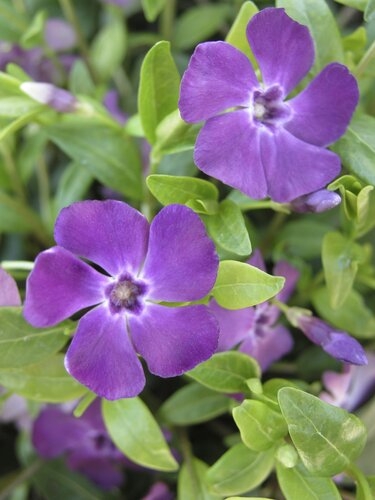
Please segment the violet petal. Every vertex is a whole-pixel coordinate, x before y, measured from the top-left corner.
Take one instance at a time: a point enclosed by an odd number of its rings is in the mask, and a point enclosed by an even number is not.
[[[211,357],[217,348],[219,331],[217,321],[206,306],[200,305],[172,308],[149,303],[142,316],[130,316],[129,322],[132,339],[136,349],[144,358],[151,372],[162,377],[171,377],[180,375]]]
[[[254,333],[250,336],[240,345],[239,350],[255,358],[258,362],[263,372],[274,362],[281,358],[291,350],[293,346],[293,339],[288,329],[281,325],[276,326],[271,328],[264,327],[260,332]]]
[[[301,141],[282,128],[279,128],[273,135],[262,133],[261,151],[265,162],[265,168],[268,186],[268,194],[273,200],[281,203],[288,202],[298,197],[324,187],[340,173],[340,159],[335,153]]]
[[[331,191],[327,189],[322,189],[312,193],[302,196],[291,201],[291,207],[295,212],[302,213],[310,212],[311,213],[320,213],[332,209],[341,203],[342,199],[338,193]]]
[[[71,25],[67,22],[60,18],[51,18],[46,21],[44,29],[44,35],[46,43],[56,52],[68,50],[73,49],[75,46],[77,41],[75,32]]]
[[[34,326],[39,327],[51,326],[58,323],[84,308],[100,303],[105,299],[104,291],[110,282],[110,278],[99,273],[87,264],[81,261],[68,251],[60,247],[54,247],[39,254],[35,261],[35,265],[27,280],[24,313],[25,318]]]
[[[147,250],[148,230],[148,222],[139,212],[125,203],[113,200],[102,201],[91,200],[74,203],[63,209],[57,219],[55,227],[55,239],[60,245],[74,253],[92,261],[102,267],[111,275],[115,276],[127,271],[131,273],[137,272],[143,261]]]
[[[65,359],[65,366],[68,372],[81,383],[100,396],[112,400],[136,396],[143,390],[145,379],[142,367],[129,338],[126,326],[126,318],[123,314],[112,315],[106,306],[99,306],[83,316],[79,322],[77,331],[67,352]],[[152,339],[150,344],[154,347]]]
[[[240,106],[250,106],[252,102],[252,88],[260,86],[250,63],[246,56],[236,48],[225,42],[218,41],[199,44],[196,48],[182,79],[179,106],[182,118],[188,122],[197,122],[208,119],[229,108]]]
[[[207,236],[204,225],[197,214],[187,207],[182,205],[169,205],[160,211],[153,221],[150,228],[149,249],[142,274],[149,283],[150,287],[148,294],[151,298],[160,301],[169,301],[176,302],[197,300],[205,296],[212,288],[216,278],[218,266],[218,259],[213,242]]]
[[[260,128],[254,125],[251,114],[248,110],[237,110],[209,119],[200,132],[198,136],[195,148],[194,158],[197,165],[202,171],[228,185],[241,191],[254,199],[261,199],[267,196],[267,184],[260,150],[259,133]]]
[[[327,146],[343,135],[350,121],[358,102],[359,96],[358,86],[356,80],[346,67],[338,63],[332,63],[325,67],[302,92],[288,102],[293,112],[291,120],[284,125],[286,129],[299,139],[318,146]]]
[[[283,9],[275,8],[265,8],[252,18],[247,27],[247,36],[250,46],[259,65],[265,85],[280,84],[283,88],[285,97],[292,90],[309,71],[314,61],[314,47],[312,38],[307,27],[300,24],[290,18]]]
[[[0,268],[0,306],[21,306],[21,301],[18,289],[16,282],[12,276],[7,273],[4,269]]]
[[[68,455],[67,462],[70,468],[86,476],[94,483],[101,488],[105,490],[120,486],[124,479],[123,473],[119,467],[119,462],[106,457],[95,456],[94,454],[91,456],[80,456],[80,448],[76,448],[73,452]]]
[[[368,363],[366,355],[364,350],[360,343],[356,340],[344,332],[334,331],[330,333],[329,337],[322,345],[323,350],[338,360],[356,365],[365,365]]]
[[[274,267],[273,271],[273,275],[277,276],[281,276],[285,278],[285,283],[283,289],[276,295],[276,299],[284,303],[288,301],[294,290],[298,281],[300,274],[299,270],[290,264],[286,261],[279,261]]]

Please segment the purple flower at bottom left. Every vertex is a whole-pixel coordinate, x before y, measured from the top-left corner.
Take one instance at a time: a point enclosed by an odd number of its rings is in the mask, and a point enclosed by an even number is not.
[[[189,305],[171,308],[169,303],[181,303],[200,300],[209,293],[214,284],[218,268],[218,259],[213,242],[207,236],[203,223],[190,208],[180,205],[170,205],[161,210],[150,225],[142,214],[122,201],[107,200],[77,202],[62,210],[56,221],[54,234],[57,246],[42,252],[36,259],[34,268],[27,281],[24,316],[33,326],[44,327],[55,325],[79,311],[92,306],[79,320],[76,332],[66,354],[65,367],[71,375],[98,395],[111,400],[137,396],[145,386],[145,376],[138,354],[143,357],[151,373],[163,377],[178,376],[211,357],[217,348],[219,331],[216,319],[205,305]],[[89,265],[86,260],[95,264],[95,268]]]

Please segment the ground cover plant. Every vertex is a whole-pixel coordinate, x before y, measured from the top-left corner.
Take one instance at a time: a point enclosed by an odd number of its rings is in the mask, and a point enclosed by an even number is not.
[[[375,272],[373,250],[375,243],[375,2],[371,0],[195,0],[0,0],[0,500],[59,499],[200,500],[251,498],[262,500],[341,499],[371,500],[375,495],[375,340]]]

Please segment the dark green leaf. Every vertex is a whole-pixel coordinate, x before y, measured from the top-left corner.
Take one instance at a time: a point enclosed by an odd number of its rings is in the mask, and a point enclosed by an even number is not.
[[[141,70],[138,98],[138,105],[142,126],[148,141],[153,145],[156,140],[156,130],[159,123],[168,115],[177,109],[177,105],[179,93],[180,76],[170,53],[170,46],[169,42],[162,41],[154,45],[147,54],[144,59]]]
[[[210,359],[202,363],[186,374],[191,377],[201,384],[216,391],[226,393],[249,392],[245,381],[252,378],[259,378],[260,374],[260,370],[258,365],[254,359],[245,354],[233,351],[214,354]]]
[[[176,391],[162,406],[159,411],[161,418],[167,422],[176,425],[184,425],[195,424],[207,421],[229,411],[233,401],[227,396],[219,394],[199,384],[192,383]]]
[[[148,22],[154,22],[157,17],[164,7],[169,0],[142,0],[142,7],[146,18]]]
[[[331,405],[314,396],[294,388],[282,388],[279,392],[279,402],[281,410],[287,422],[290,435],[304,465],[310,473],[322,476],[332,476],[341,472],[353,461],[358,458],[366,442],[366,430],[361,421],[355,416],[340,408]]]
[[[217,500],[217,495],[213,496],[208,492],[205,479],[205,475],[208,469],[207,464],[194,457],[192,459],[182,465],[178,478],[178,500]]]
[[[113,401],[102,400],[103,415],[106,426],[113,441],[122,452],[133,461],[140,465],[157,470],[172,471],[177,469],[178,465],[170,451],[159,426],[147,406],[138,398],[132,398]]]
[[[283,277],[278,277],[272,276],[264,272],[253,266],[240,262],[228,260],[220,262],[218,274],[212,293],[216,301],[223,307],[230,309],[239,309],[255,305],[264,302],[277,294],[283,287],[285,280]]]

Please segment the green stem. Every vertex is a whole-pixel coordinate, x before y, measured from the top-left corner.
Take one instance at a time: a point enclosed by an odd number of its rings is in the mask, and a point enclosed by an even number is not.
[[[194,490],[194,494],[193,498],[200,498],[200,494],[199,479],[195,470],[193,462],[194,457],[191,446],[186,429],[184,428],[177,428],[177,434],[182,454],[184,459],[184,463],[188,471],[188,473],[191,479],[191,484]]]
[[[0,141],[10,134],[14,133],[27,124],[32,121],[34,117],[46,110],[46,106],[40,105],[30,111],[12,122],[7,126],[2,129],[0,133]]]
[[[8,147],[6,143],[0,143],[0,150],[4,160],[4,165],[11,181],[14,192],[22,201],[26,201],[26,196],[23,184],[21,179],[18,173],[14,160]]]
[[[32,270],[34,266],[34,262],[28,261],[2,261],[1,263],[1,267],[6,270],[12,271],[13,270],[21,270],[30,271]]]
[[[260,245],[260,249],[263,254],[267,252],[268,248],[270,247],[274,240],[279,230],[284,223],[287,216],[287,213],[277,212],[274,216],[268,228]]]
[[[161,15],[160,20],[160,32],[163,40],[172,40],[173,27],[176,9],[176,0],[166,0],[165,7]]]
[[[76,34],[78,45],[80,51],[82,56],[86,63],[92,78],[95,82],[97,81],[96,76],[94,69],[91,64],[90,59],[89,48],[86,42],[86,40],[81,28],[75,9],[71,0],[59,0],[60,5],[63,12],[67,20],[72,26]]]
[[[354,72],[354,75],[358,78],[363,74],[373,58],[375,57],[375,41],[374,41],[367,50],[361,60],[358,64]]]
[[[51,221],[51,217],[50,194],[50,187],[49,182],[48,169],[47,164],[41,156],[37,162],[37,176],[39,192],[39,201],[40,209],[43,221],[48,225]]]
[[[345,472],[356,481],[357,485],[357,491],[360,487],[362,495],[361,498],[364,500],[373,500],[373,495],[369,484],[364,474],[355,464],[351,463],[347,468]],[[358,497],[358,491],[357,494]]]
[[[42,460],[37,460],[34,462],[20,473],[21,474],[17,475],[14,481],[2,490],[0,494],[0,500],[6,500],[14,489],[21,485],[26,481],[32,477],[40,469],[43,464]]]

